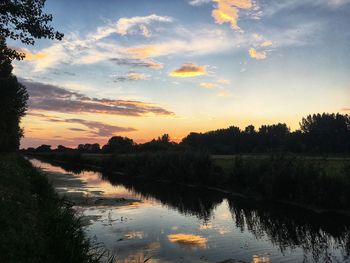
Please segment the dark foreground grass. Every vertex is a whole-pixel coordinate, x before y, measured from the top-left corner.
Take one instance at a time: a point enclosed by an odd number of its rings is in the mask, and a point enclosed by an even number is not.
[[[72,169],[77,163],[89,167],[100,167],[101,171],[114,172],[121,172],[127,177],[141,177],[147,180],[166,181],[217,188],[241,194],[258,199],[273,201],[280,201],[297,204],[304,207],[343,210],[350,210],[350,160],[346,158],[319,158],[287,154],[244,156],[231,156],[223,158],[219,156],[211,156],[205,152],[190,150],[186,151],[165,151],[153,153],[146,153],[115,155],[96,155],[92,156],[76,154],[50,154],[42,155],[48,160],[60,160],[72,165]],[[108,177],[113,180],[115,176],[122,176],[117,173],[108,173]]]
[[[84,234],[80,222],[70,204],[66,201],[58,197],[44,175],[40,173],[26,160],[23,157],[16,154],[4,154],[0,153],[0,262],[23,262],[32,263],[48,262],[52,263],[57,262],[98,262],[102,254],[98,247],[91,244]]]

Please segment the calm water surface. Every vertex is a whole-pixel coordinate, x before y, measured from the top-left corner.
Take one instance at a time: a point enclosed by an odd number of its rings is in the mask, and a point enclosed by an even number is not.
[[[148,262],[222,262],[220,261],[261,263],[268,262],[349,262],[350,242],[350,229],[349,218],[333,215],[325,216],[285,207],[264,207],[258,204],[226,196],[220,193],[191,187],[181,187],[170,184],[153,184],[137,181],[129,181],[114,175],[112,182],[106,179],[112,177],[98,172],[73,170],[31,158],[32,163],[46,172],[58,192],[72,196],[96,197],[105,200],[115,200],[112,198],[126,198],[125,202],[117,204],[82,205],[76,207],[90,222],[86,227],[87,234],[117,254],[118,262],[143,262],[146,258],[151,258]]]

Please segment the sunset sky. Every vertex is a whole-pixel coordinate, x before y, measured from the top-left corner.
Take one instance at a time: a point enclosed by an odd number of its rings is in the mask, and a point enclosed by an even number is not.
[[[103,144],[113,135],[127,136],[138,142],[144,142],[168,132],[173,140],[178,141],[192,131],[201,132],[235,125],[243,128],[249,124],[256,125],[284,122],[293,130],[297,128],[302,117],[310,113],[327,112],[350,113],[350,0],[127,0],[47,0],[46,11],[54,16],[53,26],[66,35],[62,41],[39,40],[34,46],[25,46],[15,42],[8,42],[11,46],[26,53],[26,60],[15,63],[15,74],[27,88],[30,96],[28,113],[22,122],[25,132],[21,147],[37,146],[42,144],[76,146],[80,143],[96,142]]]

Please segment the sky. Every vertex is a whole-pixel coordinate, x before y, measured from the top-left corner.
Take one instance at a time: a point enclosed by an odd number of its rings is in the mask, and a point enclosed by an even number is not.
[[[243,128],[251,123],[258,128],[261,124],[285,123],[293,130],[298,129],[301,117],[314,113],[331,112],[350,113],[350,0],[109,0],[46,0],[45,12],[53,14],[52,25],[66,36],[61,40],[37,40],[34,46],[26,46],[16,42],[8,42],[12,46],[26,54],[26,60],[14,63],[14,72],[21,82],[26,86],[30,96],[27,115],[21,122],[25,134],[20,147],[36,147],[42,144],[76,146],[81,143],[99,143],[103,145],[114,135],[127,136],[142,144],[167,132],[173,141],[179,141],[190,132],[203,132],[233,125]]]

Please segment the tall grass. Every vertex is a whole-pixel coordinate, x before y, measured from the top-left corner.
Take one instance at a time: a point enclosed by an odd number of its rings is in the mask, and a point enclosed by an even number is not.
[[[336,167],[332,166],[326,159],[322,160],[312,160],[300,157],[280,155],[260,159],[236,157],[233,163],[230,178],[230,185],[231,189],[251,194],[258,195],[264,199],[283,200],[309,205],[313,205],[326,208],[333,208],[350,209],[350,165],[347,163],[343,163]]]
[[[91,263],[98,262],[104,254],[101,248],[93,244],[86,238],[79,220],[69,202],[58,197],[44,175],[31,166],[29,162],[22,157],[15,154],[0,154],[0,161],[0,262],[31,262],[35,263],[46,262],[87,262]]]
[[[103,168],[115,171],[121,171],[127,175],[130,176],[144,177],[155,180],[162,180],[183,183],[206,185],[211,184],[218,184],[217,176],[220,174],[220,168],[214,164],[208,153],[196,151],[187,151],[183,152],[169,151],[164,152],[148,153],[144,153],[132,155],[116,156],[112,156],[103,163]]]

